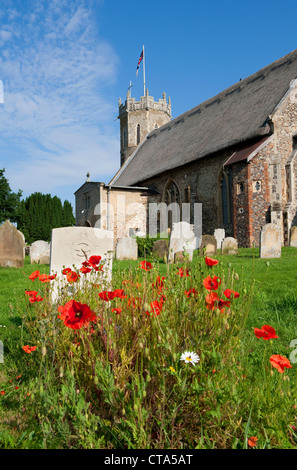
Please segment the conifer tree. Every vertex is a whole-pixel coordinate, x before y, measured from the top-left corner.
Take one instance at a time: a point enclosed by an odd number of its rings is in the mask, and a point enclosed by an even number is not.
[[[20,190],[16,193],[12,192],[8,181],[4,175],[5,169],[0,170],[0,224],[6,220],[10,220],[12,222],[16,222],[17,211],[20,203],[20,199],[23,192]]]

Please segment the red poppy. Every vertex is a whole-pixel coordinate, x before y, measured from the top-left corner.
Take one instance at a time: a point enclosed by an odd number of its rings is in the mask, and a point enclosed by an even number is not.
[[[56,274],[54,275],[43,274],[39,275],[39,280],[42,282],[49,282],[54,279],[55,279],[56,275]]]
[[[43,301],[43,299],[40,295],[36,296],[38,295],[34,296],[30,296],[29,298],[29,302],[31,303],[40,302],[38,301]]]
[[[178,272],[176,274],[180,276],[181,277],[189,277],[189,271],[188,269],[184,270],[183,268],[179,268]]]
[[[269,325],[263,325],[261,329],[257,328],[254,328],[254,332],[257,338],[263,338],[264,340],[275,339],[273,338],[278,338],[274,329],[274,328]]]
[[[72,329],[79,329],[83,326],[88,324],[91,321],[96,321],[96,315],[90,308],[87,304],[83,304],[74,300],[70,300],[63,306],[59,306],[57,310],[61,313],[58,317],[63,321],[64,325]]]
[[[270,358],[270,362],[272,366],[276,368],[280,373],[283,373],[285,368],[292,368],[292,366],[289,360],[285,357],[281,355],[272,355]]]
[[[35,346],[31,346],[31,347],[28,345],[24,346],[23,346],[22,350],[23,349],[26,353],[31,354],[31,352],[35,351],[37,347]]]
[[[35,271],[29,275],[29,279],[31,279],[33,281],[39,277],[40,273],[40,272],[41,271],[37,270]]]
[[[218,264],[219,262],[218,260],[210,258],[211,257],[205,257],[205,262],[207,266],[211,267]]]
[[[146,271],[149,271],[153,267],[151,263],[146,261],[142,261],[140,264],[140,267]]]
[[[65,275],[69,274],[68,273],[72,271],[71,268],[65,268],[62,270],[62,274]]]
[[[204,287],[208,290],[217,290],[221,283],[221,279],[217,276],[214,275],[212,279],[211,276],[206,277],[203,281],[203,283]]]
[[[67,281],[70,283],[78,282],[77,281],[79,277],[79,275],[74,271],[69,270],[71,271],[67,272]]]
[[[84,266],[80,268],[80,271],[85,274],[91,272],[92,270],[93,269],[85,266]]]
[[[248,445],[251,447],[255,447],[257,444],[258,438],[254,436],[253,436],[249,438],[248,441]]]
[[[239,293],[235,291],[230,289],[226,289],[224,292],[224,295],[229,299],[233,298],[237,298],[241,295]]]
[[[35,296],[39,293],[36,291],[27,291],[26,289],[25,294],[31,296]]]
[[[89,265],[93,266],[94,267],[98,266],[98,265],[100,262],[102,258],[102,257],[98,255],[94,255],[90,257],[88,261]]]
[[[112,308],[112,312],[117,313],[115,314],[120,314],[122,312],[122,308],[120,307],[116,308]]]
[[[223,313],[225,308],[226,307],[230,307],[230,301],[226,301],[224,300],[219,298],[218,294],[215,292],[211,291],[206,297],[207,308],[210,310],[213,310],[217,308],[219,309],[221,313]]]
[[[154,315],[154,316],[158,316],[161,313],[163,305],[163,300],[161,299],[160,301],[154,300],[156,301],[151,302],[150,306]],[[151,315],[151,313],[147,311],[146,312],[147,315]]]
[[[198,295],[198,293],[195,288],[190,288],[189,290],[185,290],[184,293],[189,299],[193,293],[193,295]]]
[[[128,299],[127,304],[128,302],[128,307],[132,306],[132,308],[137,308],[139,309],[142,303],[142,299],[139,297],[132,297]]]
[[[164,283],[163,282],[165,278],[163,275],[162,279],[160,275],[158,275],[155,283],[152,283],[152,287],[157,289],[160,290],[164,287]]]
[[[117,297],[123,299],[127,298],[127,295],[124,294],[124,290],[122,289],[115,289],[113,293],[114,293],[114,297]]]
[[[104,291],[98,294],[101,299],[105,301],[109,301],[113,299],[114,299],[115,295],[114,296],[114,292],[110,291]]]
[[[5,391],[0,391],[0,395],[4,395],[5,393]]]

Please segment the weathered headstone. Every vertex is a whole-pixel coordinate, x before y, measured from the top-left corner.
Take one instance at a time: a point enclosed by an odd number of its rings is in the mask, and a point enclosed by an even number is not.
[[[31,264],[34,263],[40,263],[40,258],[44,256],[50,256],[50,243],[43,240],[37,240],[31,244],[30,251],[30,258]]]
[[[222,243],[225,237],[225,229],[219,228],[214,230],[214,237],[216,238],[217,242],[217,248],[220,249],[222,248]]]
[[[58,290],[62,288],[74,291],[77,286],[81,286],[84,280],[90,281],[96,278],[95,282],[102,284],[102,291],[110,287],[112,276],[112,270],[113,248],[114,243],[113,232],[101,229],[90,227],[64,227],[62,228],[52,229],[50,259],[50,274],[58,274],[53,284],[52,301],[56,301],[58,297]],[[92,256],[101,256],[103,264],[103,271],[98,271],[95,275],[92,273],[85,274],[80,272],[79,282],[75,283],[68,287],[66,278],[62,273],[62,269],[67,268],[79,270],[82,266],[82,263]]]
[[[173,223],[173,228],[170,234],[169,251],[169,262],[173,262],[175,253],[182,251],[188,253],[190,261],[193,257],[193,251],[198,248],[199,242],[195,235],[193,225],[188,223],[184,221]]]
[[[116,259],[119,260],[123,260],[128,259],[137,260],[138,256],[138,248],[136,239],[129,237],[124,237],[126,238],[122,238],[118,239],[116,246]]]
[[[277,258],[281,257],[281,230],[280,226],[276,224],[270,223],[263,226],[260,234],[260,258]]]
[[[165,256],[168,257],[168,240],[162,239],[155,241],[153,245],[152,254],[154,258],[160,258],[164,259]]]
[[[174,263],[183,263],[189,261],[189,257],[188,253],[187,253],[183,251],[179,251],[174,254]]]
[[[25,244],[24,239],[22,235],[17,229],[11,222],[7,220],[0,226],[0,266],[9,267],[14,267],[18,268],[24,266]]]
[[[238,254],[238,242],[235,238],[231,237],[227,237],[223,240],[222,245],[222,254],[229,255],[234,255]]]
[[[297,226],[292,226],[290,232],[290,246],[293,247],[297,247]]]
[[[48,256],[44,255],[40,257],[38,263],[41,264],[50,264],[50,256]]]
[[[217,251],[217,242],[216,238],[212,235],[202,235],[201,240],[199,252],[200,256],[208,256],[215,255]]]

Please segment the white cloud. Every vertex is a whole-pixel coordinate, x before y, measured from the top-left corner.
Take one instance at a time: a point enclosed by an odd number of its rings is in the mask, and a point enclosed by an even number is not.
[[[20,16],[16,10],[8,10],[9,21],[5,26],[5,16],[0,33],[0,42],[6,36],[2,31],[9,33],[14,40],[5,44],[0,62],[1,78],[4,84],[4,105],[0,105],[0,168],[5,167],[11,186],[29,191],[54,192],[55,187],[71,183],[81,185],[86,171],[90,171],[97,180],[103,181],[117,171],[119,163],[118,133],[114,128],[116,105],[106,97],[109,86],[115,81],[118,58],[111,46],[98,37],[96,26],[93,21],[92,11],[86,8],[84,0],[50,2],[44,1],[35,2],[34,8]]]

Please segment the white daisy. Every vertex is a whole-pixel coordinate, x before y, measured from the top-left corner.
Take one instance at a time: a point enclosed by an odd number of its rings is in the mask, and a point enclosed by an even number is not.
[[[200,358],[197,354],[193,352],[185,351],[181,356],[180,360],[186,361],[184,362],[187,363],[192,363],[194,364],[199,362]]]

